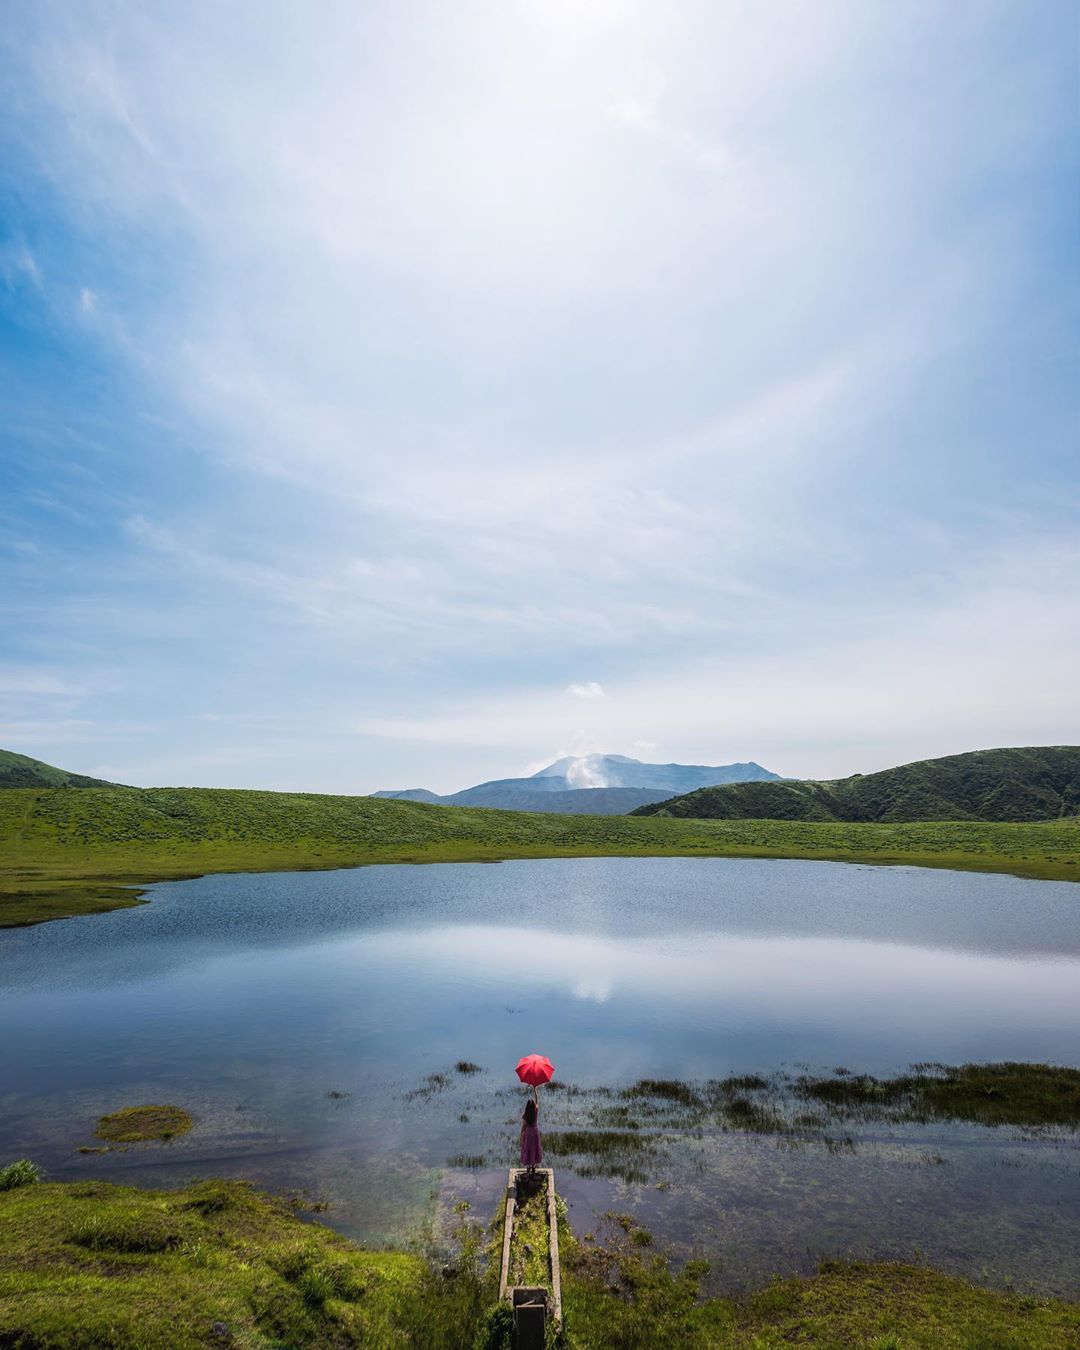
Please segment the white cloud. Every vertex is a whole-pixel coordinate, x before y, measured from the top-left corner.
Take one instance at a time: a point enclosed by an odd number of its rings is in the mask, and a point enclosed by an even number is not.
[[[934,608],[894,606],[877,616],[863,615],[851,636],[840,639],[811,612],[786,643],[765,656],[753,651],[727,658],[705,657],[669,674],[641,678],[621,686],[618,702],[596,702],[588,732],[577,733],[609,751],[635,746],[644,727],[661,739],[673,757],[711,763],[753,758],[786,775],[823,777],[877,769],[907,760],[998,745],[1080,743],[1075,681],[1080,664],[1080,596],[1074,582],[1080,571],[1080,546],[1065,538],[1019,553],[1009,549],[942,581],[941,596]],[[566,735],[566,718],[557,692],[539,687],[499,698],[463,702],[422,717],[361,720],[353,729],[363,734],[438,744],[518,748],[542,739],[558,745]],[[1021,696],[1035,678],[1039,699]]]
[[[588,681],[581,683],[573,683],[567,687],[566,692],[572,696],[580,699],[589,700],[603,699],[607,696],[602,686],[597,681]]]

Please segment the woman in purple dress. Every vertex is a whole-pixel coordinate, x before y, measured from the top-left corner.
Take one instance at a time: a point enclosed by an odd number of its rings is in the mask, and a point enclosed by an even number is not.
[[[522,1118],[520,1141],[520,1164],[531,1171],[543,1161],[542,1146],[537,1122],[538,1118],[538,1095],[534,1087],[532,1096],[526,1103]]]

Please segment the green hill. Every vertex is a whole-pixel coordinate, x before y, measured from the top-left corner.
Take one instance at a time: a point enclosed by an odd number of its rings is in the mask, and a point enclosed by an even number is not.
[[[1068,819],[1080,815],[1080,746],[1061,746],[984,750],[913,763],[871,774],[830,781],[788,780],[740,783],[706,788],[637,809],[633,815],[735,820],[764,819],[816,822],[900,822],[935,821],[1032,822]]]
[[[29,757],[10,751],[0,750],[0,788],[64,787],[85,789],[118,786],[103,780],[70,772]]]

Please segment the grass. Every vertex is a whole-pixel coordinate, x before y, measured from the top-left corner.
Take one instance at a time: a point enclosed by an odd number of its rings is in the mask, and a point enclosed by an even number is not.
[[[26,789],[0,791],[0,926],[24,924],[137,904],[141,885],[215,872],[314,869],[400,862],[490,861],[514,858],[606,856],[710,856],[796,858],[998,871],[1039,878],[1076,880],[1080,871],[1080,824],[1076,820],[1029,824],[960,822],[843,824],[774,820],[724,820],[546,815],[365,798],[215,789]]]
[[[41,1170],[31,1160],[23,1159],[11,1163],[0,1169],[0,1192],[10,1190],[37,1183],[41,1177]]]
[[[1029,1063],[1005,1062],[954,1067],[934,1064],[916,1066],[912,1073],[885,1080],[866,1075],[843,1075],[821,1078],[804,1077],[796,1082],[795,1091],[800,1097],[827,1105],[837,1115],[864,1118],[965,1120],[990,1126],[1007,1125],[1037,1127],[1052,1126],[1080,1127],[1080,1069]]]
[[[466,1221],[458,1228],[456,1251],[450,1263],[419,1252],[367,1252],[315,1223],[304,1223],[286,1206],[239,1183],[214,1180],[173,1191],[143,1190],[100,1182],[30,1184],[0,1193],[0,1344],[60,1350],[138,1345],[143,1350],[184,1350],[219,1345],[269,1349],[360,1346],[449,1350],[504,1343],[505,1317],[494,1307],[498,1269],[480,1263],[481,1235]],[[577,1242],[562,1209],[559,1217],[566,1350],[647,1350],[672,1344],[692,1350],[775,1350],[792,1344],[825,1348],[901,1346],[904,1350],[1066,1350],[1080,1339],[1080,1305],[984,1290],[922,1266],[828,1262],[815,1277],[777,1281],[747,1299],[700,1299],[704,1262],[673,1270],[646,1230],[626,1215],[610,1215],[605,1243]]]
[[[481,1310],[479,1282],[447,1280],[418,1253],[362,1251],[323,1227],[299,1221],[286,1205],[253,1192],[244,1184],[213,1181],[174,1191],[143,1190],[100,1183],[33,1185],[0,1194],[0,1345],[68,1348],[140,1346],[141,1350],[183,1350],[210,1345],[265,1347],[379,1346],[449,1348],[469,1344]]]
[[[507,1285],[514,1286],[549,1286],[551,1281],[549,1254],[549,1229],[547,1205],[547,1178],[539,1175],[534,1181],[534,1189],[517,1202],[511,1236]],[[524,1185],[519,1185],[519,1194],[525,1190]]]
[[[828,781],[786,780],[743,782],[703,788],[665,801],[640,807],[633,814],[724,819],[774,819],[816,821],[1042,821],[1075,818],[1080,810],[1080,746],[1046,746],[976,751],[898,766],[875,773]]]
[[[657,1136],[641,1132],[623,1116],[616,1116],[613,1123],[609,1112],[601,1111],[600,1118],[612,1123],[626,1124],[628,1128],[580,1128],[543,1131],[542,1139],[545,1155],[550,1159],[563,1158],[581,1178],[597,1177],[618,1178],[628,1182],[642,1182],[648,1179],[648,1165],[654,1160],[657,1150]]]
[[[1080,1306],[984,1290],[926,1267],[889,1263],[827,1262],[814,1277],[779,1280],[747,1298],[702,1300],[698,1289],[708,1263],[696,1261],[674,1271],[662,1252],[654,1252],[651,1235],[630,1216],[611,1214],[605,1217],[606,1239],[602,1245],[576,1241],[568,1226],[560,1225],[564,1314],[571,1345],[584,1350],[609,1346],[627,1350],[651,1350],[668,1345],[693,1350],[777,1350],[794,1345],[833,1350],[1056,1350],[1075,1346],[1080,1332]]]
[[[190,1132],[194,1124],[193,1118],[181,1108],[171,1105],[152,1104],[140,1106],[124,1108],[100,1118],[96,1131],[97,1137],[113,1142],[132,1142],[167,1139]]]

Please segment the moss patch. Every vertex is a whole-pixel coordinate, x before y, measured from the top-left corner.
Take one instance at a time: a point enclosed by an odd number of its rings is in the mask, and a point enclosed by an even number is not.
[[[361,1251],[324,1228],[303,1223],[282,1204],[257,1194],[241,1183],[214,1182],[175,1191],[147,1191],[101,1183],[63,1185],[46,1183],[0,1194],[0,1344],[59,1347],[135,1346],[151,1350],[183,1350],[217,1344],[243,1346],[411,1346],[411,1327],[420,1321],[426,1266],[419,1256]],[[432,1315],[438,1320],[445,1310],[441,1288],[433,1284]]]
[[[549,1286],[551,1279],[549,1256],[549,1229],[547,1204],[548,1194],[546,1177],[535,1177],[535,1189],[516,1204],[511,1240],[507,1283],[512,1286]]]
[[[166,1140],[190,1131],[194,1124],[193,1118],[181,1108],[170,1105],[152,1104],[125,1108],[104,1116],[99,1120],[96,1133],[99,1138],[121,1143],[155,1140]]]

